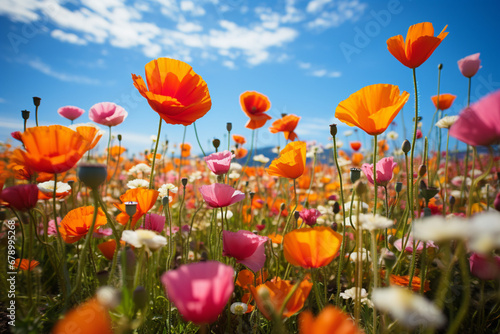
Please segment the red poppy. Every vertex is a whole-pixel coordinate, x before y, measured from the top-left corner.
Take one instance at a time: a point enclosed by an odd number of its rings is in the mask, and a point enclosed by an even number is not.
[[[245,113],[250,119],[245,126],[250,129],[257,129],[265,125],[265,124],[271,117],[264,113],[269,109],[271,105],[269,99],[264,95],[260,93],[253,91],[248,91],[243,93],[240,97],[240,103],[242,108]]]
[[[354,151],[358,151],[361,147],[362,145],[360,141],[352,141],[354,142],[350,142],[350,146]]]
[[[280,119],[276,120],[269,129],[271,133],[283,132],[286,140],[290,140],[293,141],[297,139],[297,135],[294,131],[301,117],[291,114],[289,114]]]
[[[0,199],[6,202],[13,208],[19,211],[25,211],[31,209],[35,207],[37,203],[39,190],[37,185],[32,184],[20,185],[9,187],[0,191]]]

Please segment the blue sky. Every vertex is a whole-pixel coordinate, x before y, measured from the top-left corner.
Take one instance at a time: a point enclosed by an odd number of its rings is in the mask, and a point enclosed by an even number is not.
[[[329,131],[337,104],[364,86],[377,83],[395,84],[412,95],[402,112],[409,132],[414,111],[412,71],[400,64],[387,50],[386,39],[399,34],[405,36],[409,25],[426,21],[433,22],[436,36],[446,24],[449,34],[426,63],[417,69],[424,134],[428,131],[434,108],[430,98],[437,91],[437,64],[444,63],[440,92],[458,95],[448,114],[458,114],[466,102],[467,80],[458,71],[457,60],[473,53],[481,52],[482,68],[473,79],[472,102],[500,87],[499,45],[498,41],[500,4],[496,1],[434,1],[290,0],[268,1],[235,0],[177,1],[171,0],[131,1],[109,0],[1,0],[0,5],[0,64],[3,74],[0,96],[0,140],[7,140],[11,131],[22,130],[21,110],[27,109],[33,112],[28,125],[34,126],[33,95],[43,98],[38,116],[41,124],[70,124],[56,112],[60,106],[75,105],[87,111],[77,122],[88,122],[88,110],[95,102],[112,101],[122,106],[130,113],[124,123],[112,130],[123,135],[123,145],[134,153],[150,147],[150,136],[157,134],[158,116],[138,93],[132,84],[131,73],[144,76],[144,64],[157,57],[170,57],[188,62],[206,81],[212,98],[212,109],[196,125],[204,149],[213,138],[225,139],[227,121],[233,123],[233,133],[251,137],[251,131],[244,127],[247,119],[239,104],[239,95],[249,89],[268,95],[272,105],[268,114],[274,118],[257,132],[257,146],[262,147],[276,145],[281,134],[273,135],[266,129],[283,113],[292,113],[302,117],[297,130],[300,139],[328,143]],[[184,127],[180,125],[163,126],[161,140],[167,138],[172,143],[181,143]],[[198,153],[193,127],[188,126],[186,138],[193,146],[193,152]],[[402,119],[400,114],[395,121],[402,138]],[[342,124],[339,134],[350,128]],[[106,142],[101,140],[100,149],[104,149]]]

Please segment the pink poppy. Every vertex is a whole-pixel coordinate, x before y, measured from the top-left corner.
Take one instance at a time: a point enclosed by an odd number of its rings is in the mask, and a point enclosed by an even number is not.
[[[96,123],[106,126],[115,126],[121,124],[128,115],[127,111],[122,107],[110,102],[102,102],[96,104],[90,108],[89,113],[89,118]]]
[[[20,211],[24,211],[29,210],[35,207],[37,203],[38,199],[38,194],[39,190],[37,185],[33,184],[27,184],[25,185],[18,185],[9,187],[1,190],[0,195],[0,199],[8,203],[10,207],[16,210]]]
[[[476,53],[463,58],[458,61],[458,66],[460,71],[465,77],[470,78],[474,76],[481,67],[480,64],[481,62],[479,58],[480,54],[481,53]]]
[[[19,131],[15,131],[11,133],[11,137],[17,140],[22,142],[22,133]]]
[[[409,235],[408,240],[406,246],[404,250],[407,252],[412,253],[413,249],[413,238]],[[402,250],[404,240],[403,239],[399,239],[394,242],[394,246],[397,250],[401,252]],[[416,241],[416,252],[420,254],[423,250],[423,242]],[[427,249],[432,248],[437,248],[439,247],[433,243],[435,242],[431,241],[427,241],[426,246]]]
[[[150,230],[160,233],[162,232],[165,226],[166,218],[163,216],[157,214],[151,213],[149,213],[145,215],[145,220],[144,224],[139,228],[143,229]],[[175,233],[174,230],[173,233]]]
[[[242,263],[250,269],[255,272],[259,271],[264,265],[266,260],[265,245],[268,239],[267,237],[260,236],[245,230],[240,230],[236,232],[232,232],[224,230],[223,233],[223,255],[233,257],[237,260],[236,263]]]
[[[476,253],[473,253],[469,258],[471,274],[481,279],[486,280],[491,280],[500,277],[500,256],[487,256]]]
[[[93,237],[96,238],[104,238],[104,237],[112,235],[112,229],[110,228],[99,228],[93,233]]]
[[[393,171],[397,164],[397,163],[393,161],[393,157],[388,157],[380,159],[377,163],[376,167],[377,177],[376,175],[377,184],[382,186],[387,185],[390,180],[392,179],[393,175]],[[370,183],[374,185],[373,176],[373,164],[368,164],[364,163],[361,168]]]
[[[230,167],[231,161],[234,156],[230,151],[225,150],[221,152],[211,154],[203,158],[207,164],[208,168],[216,175],[220,175],[224,174],[228,172]]]
[[[75,106],[65,106],[60,108],[59,108],[57,112],[61,116],[72,121],[73,121],[82,115],[82,114],[86,111],[82,109]]]
[[[500,143],[500,112],[500,89],[488,95],[487,95],[471,105],[460,113],[458,120],[450,127],[450,136],[458,139],[463,142],[473,146],[488,146]]]
[[[236,190],[229,185],[218,183],[214,183],[216,184],[207,185],[199,187],[199,190],[208,206],[212,208],[216,208],[225,207],[231,205],[244,199],[246,195],[240,191]]]
[[[314,209],[304,209],[301,211],[299,213],[300,218],[302,218],[305,224],[311,226],[315,225],[318,217],[322,215],[321,214],[318,210],[313,208]]]
[[[177,269],[168,271],[162,275],[161,281],[165,288],[168,297],[174,304],[185,321],[190,321],[196,324],[208,324],[216,321],[218,317],[223,310],[232,295],[234,288],[234,268],[216,261],[208,261],[183,265]]]

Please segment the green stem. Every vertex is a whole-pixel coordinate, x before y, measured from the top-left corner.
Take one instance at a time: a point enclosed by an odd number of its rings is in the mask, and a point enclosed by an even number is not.
[[[414,215],[414,200],[413,196],[414,164],[414,151],[415,151],[418,122],[418,95],[416,75],[416,70],[417,69],[413,68],[413,76],[415,96],[415,107],[414,126],[414,130],[412,144],[411,148],[410,163],[410,173],[409,178],[410,182],[409,201],[408,206],[409,204],[412,222],[412,224],[415,218]],[[408,179],[408,174],[407,177]]]
[[[373,263],[373,289],[374,289],[378,288],[379,284],[378,258],[376,239],[375,231],[371,229],[370,233],[371,237],[371,248]],[[373,333],[377,333],[377,325],[378,321],[377,316],[377,311],[375,307],[373,309]]]
[[[181,152],[179,160],[178,175],[178,187],[180,187],[181,183],[181,169],[183,160],[182,151],[183,148],[185,143],[185,139],[187,126],[184,126],[184,130],[183,135],[181,147]]]
[[[162,122],[162,118],[160,117],[158,128],[157,138],[156,139],[155,148],[153,154],[153,158],[151,166],[151,171],[149,185],[149,189],[154,189],[154,174],[156,157],[158,146],[159,140],[160,142],[160,137]]]
[[[374,205],[373,214],[375,217],[377,209],[378,191],[378,184],[376,179],[377,175],[376,171],[377,155],[377,150],[378,144],[377,139],[377,135],[374,135],[374,142],[373,171],[373,179],[375,191]]]
[[[443,216],[446,216],[446,207],[448,199],[447,191],[448,177],[448,171],[449,153],[449,149],[448,151],[449,143],[449,129],[448,129],[446,145],[446,149],[445,168],[444,185],[443,204]]]
[[[457,252],[462,281],[463,292],[462,293],[462,301],[458,312],[455,318],[448,329],[447,334],[457,333],[462,322],[467,314],[469,307],[471,295],[470,294],[471,290],[470,285],[470,280],[469,269],[466,257],[464,246],[464,242],[462,240],[458,246]]]
[[[36,124],[37,128],[39,126],[38,121],[38,108],[40,107],[36,106],[35,115],[36,120]]]
[[[206,155],[199,140],[198,134],[197,131],[196,124],[197,123],[193,122],[193,125],[197,141],[200,148],[204,156],[206,156]]]

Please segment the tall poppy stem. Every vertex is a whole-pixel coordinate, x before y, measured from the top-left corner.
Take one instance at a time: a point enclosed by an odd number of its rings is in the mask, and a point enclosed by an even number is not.
[[[149,189],[153,189],[154,187],[154,172],[156,157],[161,130],[162,123],[162,119],[160,116],[159,127],[158,125],[158,130],[155,147],[153,154],[153,158],[151,167],[151,171],[149,185]]]
[[[193,125],[197,141],[199,146],[201,150],[203,155],[206,156],[206,155],[199,140],[198,134],[197,131],[196,124],[197,123],[193,122]]]
[[[187,127],[185,125],[184,129],[182,141],[181,148],[181,152],[179,160],[178,175],[178,187],[180,187],[181,177],[181,170],[183,159],[183,151],[182,153],[184,146],[185,142],[186,130]]]
[[[449,150],[448,152],[449,144],[449,130],[448,128],[446,147],[445,169],[444,184],[443,204],[443,216],[446,216],[446,206],[448,198],[447,194],[448,174]]]
[[[464,195],[466,183],[468,166],[468,161],[470,150],[470,146],[467,144],[465,160],[464,165],[464,178],[461,189],[460,201],[460,205],[464,205]],[[469,78],[468,83],[468,90],[467,103],[467,107],[471,106],[470,105],[470,101],[471,83],[471,78]]]
[[[378,141],[377,140],[377,135],[374,135],[374,143],[373,170],[373,177],[375,192],[374,205],[373,214],[375,217],[377,208],[378,192],[378,186],[376,178],[377,174],[376,172],[377,154]]]
[[[412,222],[412,224],[415,218],[414,207],[414,199],[413,195],[414,191],[413,189],[414,183],[413,185],[414,179],[414,153],[416,144],[418,123],[418,93],[416,75],[416,70],[417,69],[413,68],[413,76],[415,96],[415,106],[414,127],[413,138],[411,147],[410,162],[410,173],[409,178],[410,182],[409,197],[409,205]],[[407,177],[408,179],[408,174]]]
[[[379,282],[378,260],[377,246],[376,241],[376,235],[374,230],[370,230],[371,240],[371,248],[373,263],[373,289],[374,289],[378,288]],[[377,334],[377,310],[374,306],[373,311],[373,328],[372,332]]]

